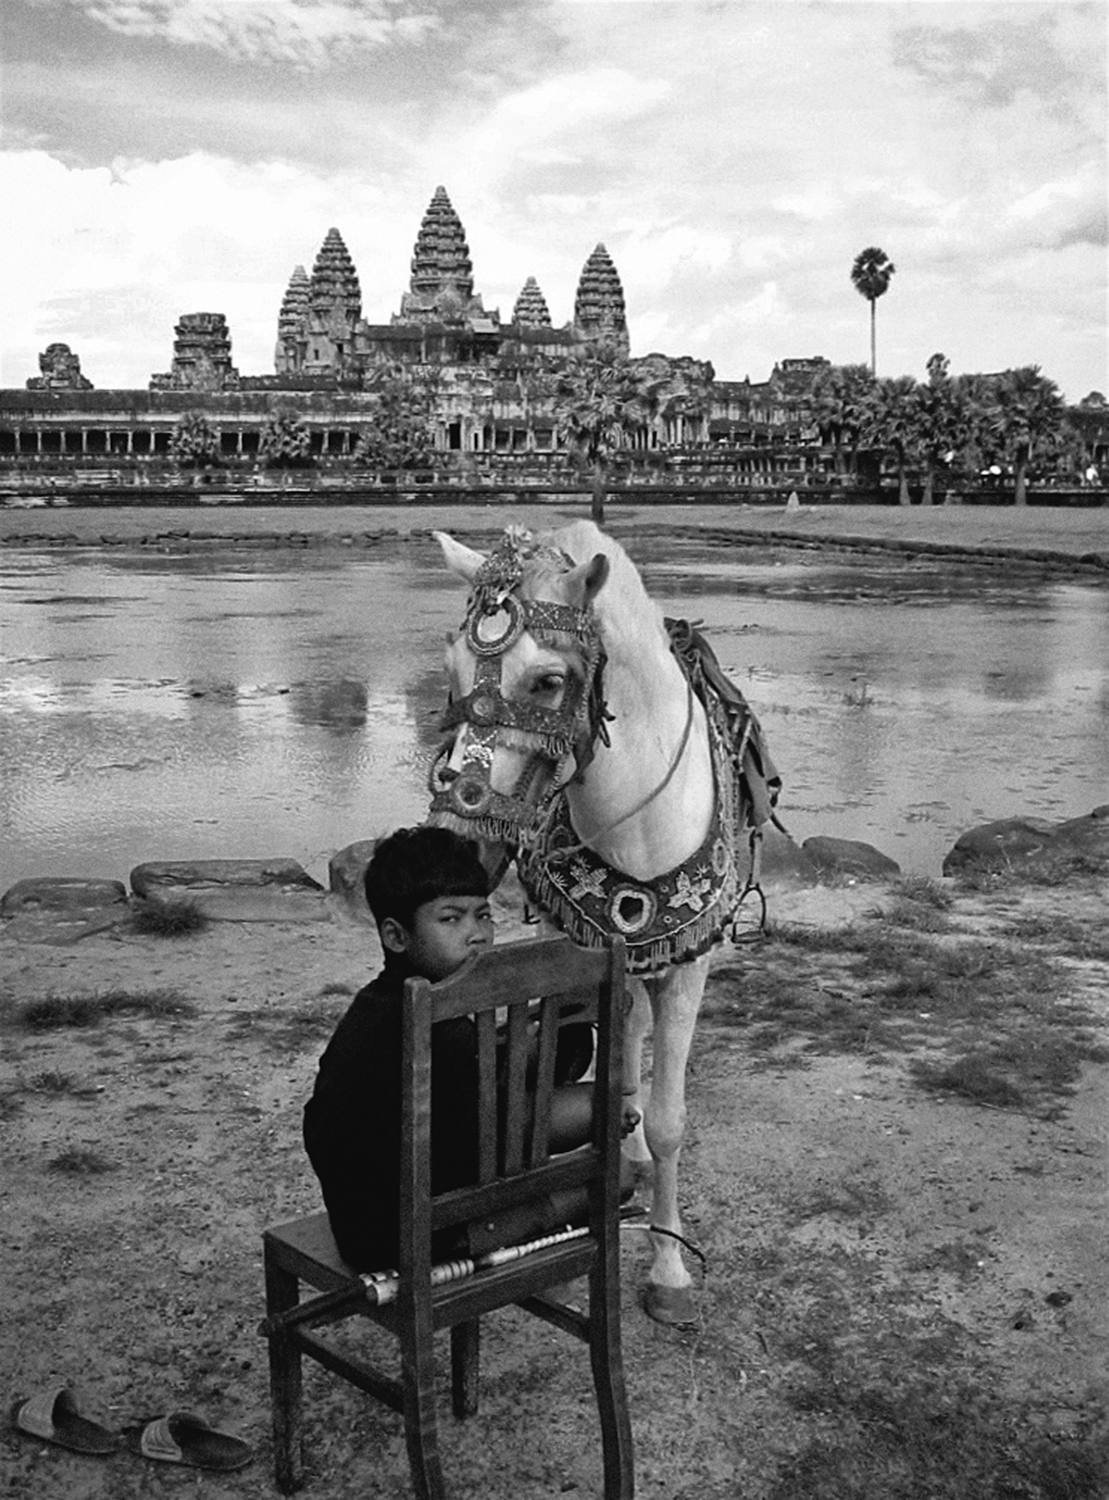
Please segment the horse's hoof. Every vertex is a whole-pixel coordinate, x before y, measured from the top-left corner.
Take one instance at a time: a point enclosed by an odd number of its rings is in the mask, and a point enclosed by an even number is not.
[[[698,1322],[697,1304],[690,1287],[670,1287],[648,1282],[644,1291],[643,1302],[646,1313],[655,1321],[668,1326],[679,1327],[695,1326]]]

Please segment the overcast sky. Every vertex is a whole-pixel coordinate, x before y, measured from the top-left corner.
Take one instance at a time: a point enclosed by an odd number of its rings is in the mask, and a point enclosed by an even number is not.
[[[190,0],[2,0],[1,386],[22,386],[48,342],[69,342],[96,387],[141,387],[171,364],[174,321],[185,311],[225,312],[241,374],[272,373],[278,307],[295,264],[310,268],[329,226],[340,229],[359,273],[366,320],[387,323],[407,288],[415,234],[437,183],[445,186],[467,232],[477,292],[507,320],[526,276],[537,277],[556,325],[570,320],[580,268],[597,242],[606,244],[623,282],[633,351],[710,358],[720,379],[766,379],[777,359],[822,354],[840,364],[869,359],[868,307],[848,280],[854,255],[879,245],[898,268],[878,311],[878,373],[923,375],[931,353],[946,352],[956,373],[1038,363],[1073,402],[1094,388],[1107,392],[1106,0],[891,3],[887,0]]]

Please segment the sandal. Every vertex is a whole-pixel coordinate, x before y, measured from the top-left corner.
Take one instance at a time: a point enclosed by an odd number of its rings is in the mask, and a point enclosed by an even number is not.
[[[120,1445],[119,1437],[98,1423],[81,1415],[74,1392],[68,1387],[53,1387],[34,1396],[17,1400],[11,1410],[11,1420],[16,1429],[30,1436],[50,1442],[73,1451],[92,1456],[105,1456],[118,1452]]]
[[[181,1411],[149,1419],[140,1424],[123,1428],[122,1440],[129,1450],[149,1459],[225,1472],[244,1467],[253,1458],[253,1450],[243,1439],[214,1429],[201,1418],[191,1413]]]

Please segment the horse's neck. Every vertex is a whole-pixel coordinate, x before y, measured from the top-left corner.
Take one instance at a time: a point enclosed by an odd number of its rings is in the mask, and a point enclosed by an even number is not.
[[[704,713],[673,657],[667,652],[647,693],[641,679],[613,672],[607,678],[610,745],[601,744],[581,783],[572,784],[567,793],[572,822],[580,837],[609,865],[637,879],[649,879],[676,867],[697,850],[707,834],[714,803],[713,773]]]

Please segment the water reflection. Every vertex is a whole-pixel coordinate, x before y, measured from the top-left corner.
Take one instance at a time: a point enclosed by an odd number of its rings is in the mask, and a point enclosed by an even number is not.
[[[398,543],[365,552],[238,547],[217,553],[154,553],[142,548],[21,550],[3,559],[0,610],[0,891],[23,875],[57,873],[124,876],[134,863],[153,858],[292,855],[320,877],[334,848],[422,816],[444,694],[441,641],[461,613],[461,591],[430,542]],[[975,822],[1023,811],[1054,817],[1077,815],[1109,797],[1109,591],[1092,585],[1044,582],[936,559],[855,558],[654,541],[630,548],[666,613],[703,619],[722,661],[759,710],[786,782],[782,816],[798,839],[817,832],[868,839],[914,870],[934,872],[959,831]]]

